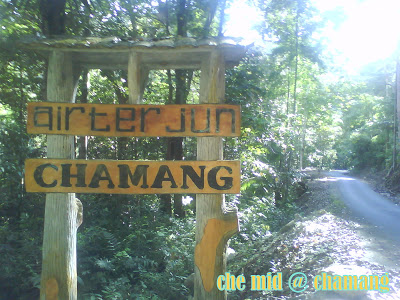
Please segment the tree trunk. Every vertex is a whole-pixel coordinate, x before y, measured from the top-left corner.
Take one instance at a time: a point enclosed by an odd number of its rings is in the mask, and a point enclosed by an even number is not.
[[[393,157],[393,169],[394,171],[397,167],[397,143],[400,139],[399,134],[400,136],[400,121],[399,123],[400,117],[400,63],[399,58],[396,65],[396,91],[395,95],[396,99],[395,98],[394,117],[394,136]],[[396,135],[396,131],[397,129],[397,133]]]
[[[78,227],[82,221],[82,206],[73,193],[55,193],[46,195],[43,246],[43,255],[41,281],[40,299],[69,299],[73,300],[77,299],[76,242],[76,232]],[[48,100],[58,102],[74,102],[75,98],[77,78],[74,77],[71,55],[60,51],[53,51],[50,56],[49,62],[47,88],[47,96]],[[47,138],[48,143],[47,150],[47,154],[48,158],[66,158],[70,159],[74,158],[74,136],[49,135]]]
[[[178,0],[177,3],[178,7],[177,8],[177,35],[181,37],[186,37],[187,35],[187,21],[186,4],[186,0]]]
[[[175,70],[175,81],[176,85],[175,96],[175,104],[185,104],[190,88],[193,72],[179,69]],[[160,210],[168,215],[172,215],[172,198],[174,201],[174,216],[181,218],[185,218],[185,212],[183,206],[182,199],[182,195],[178,194],[170,195],[166,194],[160,196]],[[165,138],[167,146],[166,160],[183,160],[183,137],[174,137],[172,138]],[[169,93],[168,104],[171,104],[173,96],[173,92],[172,77],[169,69],[167,72],[168,77],[169,89]]]
[[[299,162],[300,160],[300,167],[299,165],[300,170],[303,170],[304,166],[305,145],[305,140],[307,127],[307,123],[308,119],[307,113],[306,111],[304,116],[303,116],[301,133],[301,137],[300,152],[300,157]]]
[[[187,97],[190,89],[191,80],[194,72],[183,70],[177,69],[175,72],[176,83],[175,104],[186,104]],[[183,138],[181,137],[169,138],[168,151],[171,151],[169,159],[178,160],[183,160]],[[185,214],[182,201],[182,195],[176,193],[173,198],[174,198],[174,215],[180,218],[184,218]]]
[[[176,89],[175,98],[175,104],[186,104],[187,88],[186,83],[188,79],[188,75],[187,71],[178,69],[175,72]],[[167,138],[167,147],[166,160],[183,160],[183,137],[177,137],[175,138]],[[187,17],[186,0],[177,0],[177,35],[181,37],[187,37]],[[182,195],[175,194],[173,197],[174,199],[174,215],[182,219],[185,215],[182,200]],[[172,209],[171,205],[172,195],[163,195],[161,198],[161,209],[165,212],[170,215]],[[171,88],[172,85],[170,72],[168,72],[169,88],[169,96],[172,97]]]
[[[219,1],[217,0],[213,0],[215,1],[209,1],[209,5],[207,7],[207,11],[206,20],[203,29],[203,37],[208,37],[210,33],[211,25],[213,21],[214,17],[216,13]],[[224,14],[221,15],[224,16]]]
[[[131,159],[131,158],[127,156],[127,149],[129,141],[129,137],[117,137],[117,159],[120,160],[124,160]],[[118,100],[118,104],[127,104],[128,100],[125,94],[121,91],[119,85],[114,82],[113,84],[116,95]]]
[[[227,240],[238,231],[237,210],[228,210],[225,206],[224,195],[214,194],[205,195],[200,193],[196,197],[196,236],[195,259],[195,285],[194,298],[198,300],[219,299],[226,299],[226,292],[219,290],[216,285],[216,281],[219,275],[225,274],[226,264],[225,253]],[[220,103],[223,101],[225,92],[225,73],[224,58],[218,50],[212,52],[208,60],[202,62],[200,89],[200,103]],[[223,160],[223,147],[222,138],[218,137],[199,137],[197,140],[197,160]]]
[[[293,98],[292,110],[293,118],[290,123],[290,130],[294,132],[294,127],[296,126],[297,106],[297,92],[298,72],[299,50],[299,9],[297,9],[296,17],[295,32],[295,62],[294,60],[295,66],[294,75]],[[289,153],[288,162],[288,171],[287,175],[289,176],[292,167],[295,168],[296,149],[298,146],[298,137],[296,134],[292,140],[293,148]],[[289,180],[288,182],[286,190],[288,190]],[[287,176],[288,180],[290,178]],[[297,1],[297,5],[299,5],[298,3]]]
[[[298,71],[298,65],[299,53],[298,55],[299,49],[299,11],[297,11],[296,19],[295,36],[295,69],[294,78],[293,97],[293,113],[294,117],[296,115],[297,107],[297,91]]]
[[[42,22],[42,32],[46,35],[61,35],[65,34],[65,10],[66,0],[41,0],[39,5],[40,5],[41,16]]]
[[[225,14],[226,4],[226,0],[222,0],[221,10],[219,23],[218,32],[218,36],[221,37],[223,36],[223,28],[225,24]]]
[[[173,215],[172,214],[172,195],[170,194],[164,194],[160,196],[160,211],[169,216]],[[172,104],[173,102],[174,88],[172,81],[172,74],[170,69],[167,70],[168,92],[168,97],[166,105],[167,104]],[[171,160],[172,158],[171,143],[171,139],[169,138],[164,138],[165,142],[167,146],[166,160]]]
[[[160,211],[169,216],[173,215],[172,214],[172,194],[164,194],[160,196]],[[176,141],[172,140],[175,138],[165,138],[165,141],[167,145],[167,150],[165,158],[167,160],[173,160],[174,158],[173,154],[174,150],[173,149],[175,145]]]

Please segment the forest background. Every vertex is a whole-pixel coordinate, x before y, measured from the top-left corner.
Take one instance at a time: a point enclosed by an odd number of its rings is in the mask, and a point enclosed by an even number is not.
[[[248,49],[246,56],[236,68],[227,71],[226,103],[242,105],[242,125],[240,138],[225,138],[224,159],[240,159],[242,163],[242,186],[240,195],[227,196],[227,204],[238,208],[241,231],[230,242],[230,251],[245,257],[255,251],[257,241],[292,220],[295,213],[300,213],[294,201],[304,190],[302,170],[309,167],[321,169],[337,168],[388,174],[390,179],[397,178],[396,66],[397,56],[373,63],[363,69],[360,76],[350,77],[334,64],[319,33],[328,22],[339,22],[342,18],[340,11],[319,12],[309,0],[269,0],[251,2],[263,17],[256,29],[261,39]],[[28,102],[46,100],[46,61],[35,53],[23,49],[19,43],[25,39],[58,36],[116,36],[123,39],[158,39],[224,37],[228,17],[225,12],[235,4],[235,0],[166,0],[152,1],[130,0],[80,0],[1,0],[0,6],[0,299],[38,299],[40,280],[45,195],[24,192],[24,159],[46,157],[46,136],[26,134],[26,106]],[[84,221],[78,231],[78,291],[81,299],[183,299],[191,293],[184,281],[193,271],[195,195],[182,196],[82,194],[77,196],[84,205]],[[89,137],[76,139],[77,158],[98,159],[131,159],[136,160],[195,159],[195,138],[149,138],[141,139]],[[146,104],[198,103],[199,72],[186,70],[151,71],[144,97]],[[83,70],[79,82],[77,103],[126,103],[129,98],[125,71]],[[235,270],[234,261],[227,268]]]

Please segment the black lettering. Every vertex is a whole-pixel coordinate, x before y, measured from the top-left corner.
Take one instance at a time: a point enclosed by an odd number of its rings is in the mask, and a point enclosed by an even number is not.
[[[57,114],[57,130],[61,130],[61,107],[58,107]]]
[[[71,168],[72,164],[61,164],[62,172],[62,179],[61,186],[66,187],[71,187],[71,178],[77,178],[76,187],[86,187],[85,176],[85,175],[87,164],[76,164],[77,172],[76,174],[71,174]]]
[[[200,130],[196,130],[195,127],[195,109],[191,109],[191,131],[197,133],[209,133],[210,131],[210,108],[207,108],[207,123],[205,129]]]
[[[42,187],[48,188],[55,187],[57,184],[57,180],[54,180],[52,183],[48,184],[44,182],[43,177],[43,173],[45,168],[49,167],[57,171],[58,171],[58,167],[49,163],[48,164],[44,164],[37,167],[34,172],[34,178],[37,184]]]
[[[89,112],[89,114],[91,117],[91,130],[94,131],[110,131],[110,126],[108,125],[104,128],[97,128],[95,127],[96,119],[95,121],[96,116],[105,116],[108,114],[106,113],[97,113],[95,112],[96,108],[93,107],[90,114]]]
[[[125,129],[120,127],[120,122],[123,121],[134,121],[135,119],[135,109],[133,108],[117,108],[116,111],[116,130],[122,132],[134,132],[135,130],[135,126],[131,126],[130,128]],[[121,117],[120,113],[121,111],[122,110],[127,111],[131,111],[130,118]]]
[[[98,188],[99,186],[99,182],[102,180],[107,180],[108,182],[108,188],[113,189],[115,186],[112,181],[111,177],[106,166],[103,164],[99,164],[96,168],[95,172],[89,185],[90,188]],[[105,176],[101,176],[104,172]]]
[[[156,114],[160,114],[160,108],[150,108],[146,110],[143,108],[141,108],[141,132],[145,132],[145,117],[147,114],[149,112],[153,110],[156,111]]]
[[[48,127],[49,131],[53,129],[53,116],[52,118],[53,108],[51,107],[44,106],[42,107],[35,107],[34,116],[34,126],[39,127]],[[47,114],[48,116],[48,123],[39,124],[39,115],[41,114]]]
[[[168,126],[166,126],[166,131],[169,132],[184,132],[185,130],[185,108],[181,108],[181,128],[176,130],[174,129],[172,129]]]
[[[183,170],[183,182],[182,187],[183,189],[187,189],[189,188],[187,184],[187,176],[189,176],[192,181],[196,186],[196,187],[200,189],[204,189],[204,170],[207,166],[199,166],[200,170],[200,176],[195,172],[192,166],[180,166]]]
[[[85,113],[85,108],[83,107],[75,107],[69,108],[71,107],[66,107],[65,116],[65,130],[69,130],[69,116],[71,115],[74,110],[78,110],[82,113]],[[92,122],[92,127],[94,127],[93,123]],[[93,110],[92,111],[93,113]],[[93,120],[93,117],[92,118]]]
[[[234,133],[235,133],[236,125],[236,118],[235,111],[232,109],[216,109],[216,132],[219,133],[220,131],[220,115],[223,113],[231,113],[231,132]]]
[[[143,179],[141,187],[142,188],[147,188],[149,187],[147,183],[147,170],[149,166],[150,165],[139,165],[137,166],[133,175],[132,174],[128,165],[118,165],[119,169],[119,183],[118,187],[123,188],[129,188],[128,181],[128,175],[133,185],[138,186],[138,185],[140,181],[142,177]]]
[[[165,181],[170,181],[171,183],[171,188],[177,188],[177,187],[176,183],[168,166],[166,165],[161,165],[159,169],[155,179],[151,188],[162,188],[162,183]],[[167,177],[164,176],[167,175]]]
[[[224,181],[224,185],[219,185],[217,181],[217,174],[221,169],[225,169],[230,173],[228,174],[232,174],[232,170],[230,167],[224,166],[217,166],[210,170],[208,174],[208,180],[209,186],[217,190],[227,190],[233,187],[233,178],[231,177],[220,177],[220,179]]]

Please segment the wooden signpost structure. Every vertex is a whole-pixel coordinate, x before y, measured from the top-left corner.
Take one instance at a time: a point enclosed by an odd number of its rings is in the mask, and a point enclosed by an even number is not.
[[[240,112],[237,106],[223,105],[225,90],[225,68],[235,66],[245,54],[245,48],[228,39],[195,40],[191,38],[170,39],[158,41],[122,41],[118,39],[87,38],[83,39],[37,40],[24,45],[48,56],[47,98],[49,102],[28,104],[28,133],[48,133],[47,159],[34,159],[26,161],[26,187],[28,191],[46,192],[46,200],[40,299],[77,299],[76,246],[76,230],[82,222],[82,205],[73,192],[138,193],[198,193],[196,204],[195,287],[194,299],[226,299],[226,293],[218,290],[216,286],[217,277],[225,272],[225,250],[227,241],[238,229],[237,211],[225,208],[224,193],[238,193],[240,189],[240,163],[236,161],[223,161],[223,147],[222,136],[238,136],[240,131]],[[100,161],[74,160],[74,135],[133,136],[197,136],[197,162],[180,161]],[[148,74],[151,69],[201,69],[200,92],[200,105],[140,105]],[[87,104],[74,104],[78,78],[82,68],[128,69],[129,105],[121,106],[115,105],[107,106]]]

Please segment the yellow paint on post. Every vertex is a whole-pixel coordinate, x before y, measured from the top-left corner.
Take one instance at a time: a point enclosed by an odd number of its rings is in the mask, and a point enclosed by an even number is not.
[[[46,300],[57,300],[58,298],[59,289],[57,281],[55,278],[51,278],[47,280],[45,286],[46,286],[45,291],[46,296]]]
[[[216,250],[221,241],[223,237],[229,235],[227,234],[233,231],[237,231],[238,227],[237,218],[236,220],[228,221],[212,218],[214,219],[209,219],[204,229],[204,234],[200,243],[196,245],[195,250],[195,265],[199,268],[203,283],[204,288],[208,293],[213,289],[215,276],[214,272],[216,256]]]

